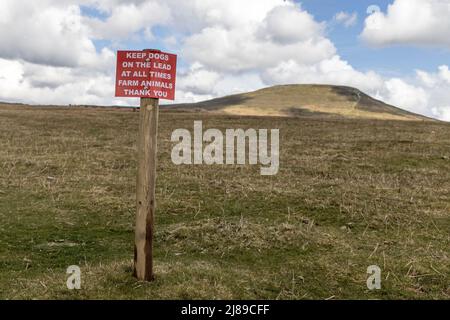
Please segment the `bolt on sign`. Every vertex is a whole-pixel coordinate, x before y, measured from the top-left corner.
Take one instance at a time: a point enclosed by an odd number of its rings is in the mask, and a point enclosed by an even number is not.
[[[162,98],[160,99],[174,100],[175,96],[175,87],[176,73],[177,55],[166,53],[155,50],[145,50],[143,51],[117,51],[117,58],[116,81],[116,97]]]
[[[175,100],[175,88],[177,55],[166,53],[157,50],[145,50],[141,51],[117,51],[116,83],[116,97],[140,97],[140,113],[139,132],[137,148],[138,154],[138,164],[136,188],[136,214],[134,260],[134,276],[140,280],[149,281],[154,280],[153,267],[153,248],[154,218],[156,206],[155,192],[156,180],[157,138],[159,107],[159,99]]]

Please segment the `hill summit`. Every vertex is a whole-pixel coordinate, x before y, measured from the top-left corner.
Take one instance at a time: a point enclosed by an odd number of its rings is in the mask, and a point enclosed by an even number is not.
[[[319,85],[282,85],[267,88],[247,93],[233,95],[197,103],[170,105],[171,109],[189,110],[218,112],[235,115],[262,116],[312,117],[317,118],[340,118],[394,120],[407,120],[412,121],[431,120],[427,118],[384,103],[375,99],[355,88],[343,86]]]

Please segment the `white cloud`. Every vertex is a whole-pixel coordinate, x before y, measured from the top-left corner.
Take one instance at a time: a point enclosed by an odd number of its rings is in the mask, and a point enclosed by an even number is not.
[[[343,24],[344,26],[348,28],[349,27],[355,26],[358,20],[358,15],[356,12],[350,13],[342,11],[340,12],[339,12],[334,16],[334,20],[339,23]]]
[[[114,86],[114,82],[113,78],[100,72],[92,72],[78,70],[65,67],[55,67],[33,64],[26,62],[14,61],[0,58],[0,100],[4,101],[40,104],[110,104]]]
[[[322,84],[343,85],[354,86],[366,91],[374,91],[383,85],[383,80],[380,76],[373,72],[364,73],[357,71],[346,62],[342,60],[339,56],[336,55],[315,64],[299,64],[293,60],[285,61],[273,68],[269,68],[264,72],[263,77],[264,81],[269,84],[301,83],[306,84],[311,83]]]
[[[24,73],[23,66],[20,62],[16,61],[12,61],[3,59],[0,59],[0,94],[3,96],[14,98],[13,92],[14,88],[20,86],[21,82]]]
[[[282,45],[272,41],[258,38],[258,34],[257,30],[245,30],[235,29],[230,31],[220,28],[206,28],[201,33],[193,35],[185,40],[184,52],[191,61],[197,61],[210,68],[226,72],[241,72],[270,67],[275,65],[282,61],[293,59],[302,63],[315,63],[337,52],[334,46],[328,39],[322,38],[311,38],[305,41]]]
[[[426,87],[430,88],[435,86],[436,84],[436,79],[428,73],[424,71],[420,70],[416,70],[417,77],[419,81],[420,82]]]
[[[34,63],[58,66],[94,66],[98,58],[95,47],[88,35],[89,31],[82,21],[79,7],[74,5],[62,6],[52,6],[49,1],[40,1],[6,0],[2,0],[0,7],[1,14],[0,19],[0,57],[14,59],[22,59]]]
[[[362,39],[372,45],[381,46],[397,44],[426,45],[450,46],[450,39],[449,35],[450,27],[450,0],[394,0],[393,4],[389,5],[388,9],[386,13],[376,11],[365,20],[365,27],[361,35]]]
[[[141,2],[137,4],[130,2],[119,4],[111,9],[109,13],[109,17],[105,20],[98,18],[85,18],[87,24],[93,32],[93,37],[97,39],[121,40],[126,39],[135,33],[143,29],[149,39],[152,37],[151,28],[156,25],[165,24],[170,21],[171,15],[170,10],[163,2],[159,3],[155,1],[151,1],[147,2]]]
[[[227,95],[253,91],[265,86],[258,73],[245,73],[236,75],[230,74],[223,74],[209,70],[199,63],[195,63],[187,70],[179,72],[177,86],[179,91],[177,95],[177,102],[194,102]]]
[[[187,72],[183,72],[179,73],[178,78],[178,88],[184,91],[192,92],[197,95],[206,95],[212,93],[215,85],[221,77],[219,73],[212,71],[207,70],[199,63],[194,63]]]
[[[385,82],[386,94],[384,97],[384,100],[391,104],[396,106],[400,106],[414,112],[423,114],[427,114],[429,110],[427,109],[428,105],[428,100],[429,98],[426,92],[423,88],[414,86],[405,82],[402,79],[394,78],[389,80]]]
[[[450,84],[450,71],[448,66],[446,65],[444,65],[439,67],[439,77],[443,80]]]
[[[181,31],[184,33],[198,33],[206,27],[218,27],[226,29],[244,28],[260,24],[270,11],[278,6],[292,6],[292,0],[285,1],[283,0],[229,0],[225,1],[217,0],[187,0],[183,1],[175,0],[160,0],[168,5],[171,9],[173,19],[169,24],[175,30]]]
[[[446,106],[436,107],[432,108],[432,110],[433,116],[443,121],[447,121],[450,122],[450,105],[448,105]]]
[[[336,53],[336,49],[331,41],[323,36],[323,24],[315,22],[312,16],[304,11],[298,6],[287,2],[270,10],[258,21],[254,19],[244,26],[241,20],[234,26],[225,26],[218,24],[214,26],[207,26],[199,32],[187,37],[184,43],[183,50],[188,58],[192,61],[197,61],[209,68],[225,72],[241,72],[258,70],[275,66],[282,61],[293,60],[303,64],[308,63],[316,63]]]
[[[278,6],[269,12],[262,22],[262,26],[259,28],[260,36],[267,40],[271,40],[280,44],[290,44],[315,38],[322,35],[325,28],[325,23],[317,23],[311,15],[307,11],[302,11],[299,7],[292,5],[287,6]]]
[[[417,86],[419,86],[426,90],[428,97],[428,102],[426,108],[425,114],[444,120],[449,121],[450,109],[450,73],[448,65],[441,65],[435,73],[418,70],[416,71],[417,77]]]
[[[248,73],[235,75],[227,75],[221,78],[216,84],[213,90],[215,96],[222,96],[232,94],[242,93],[256,90],[266,86],[266,84],[262,81],[259,73],[253,72]]]

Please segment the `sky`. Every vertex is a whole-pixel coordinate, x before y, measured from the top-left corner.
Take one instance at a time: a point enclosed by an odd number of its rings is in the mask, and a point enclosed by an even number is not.
[[[283,0],[44,0],[37,1],[16,0],[0,0],[0,101],[40,104],[138,105],[138,99],[114,98],[116,51],[130,49],[158,49],[179,55],[176,102],[195,102],[225,95],[249,91],[280,84],[307,84],[311,83],[353,86],[378,99],[407,110],[450,122],[450,0],[305,0],[301,1]]]

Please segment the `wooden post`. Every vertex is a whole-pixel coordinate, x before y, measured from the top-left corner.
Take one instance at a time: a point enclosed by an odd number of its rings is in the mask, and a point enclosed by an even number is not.
[[[136,198],[137,204],[135,235],[134,264],[134,275],[138,280],[147,281],[151,281],[154,279],[153,270],[153,242],[154,226],[155,204],[156,166],[157,154],[157,136],[158,124],[159,100],[152,98],[141,98],[140,109],[140,117],[138,147],[138,165]]]

